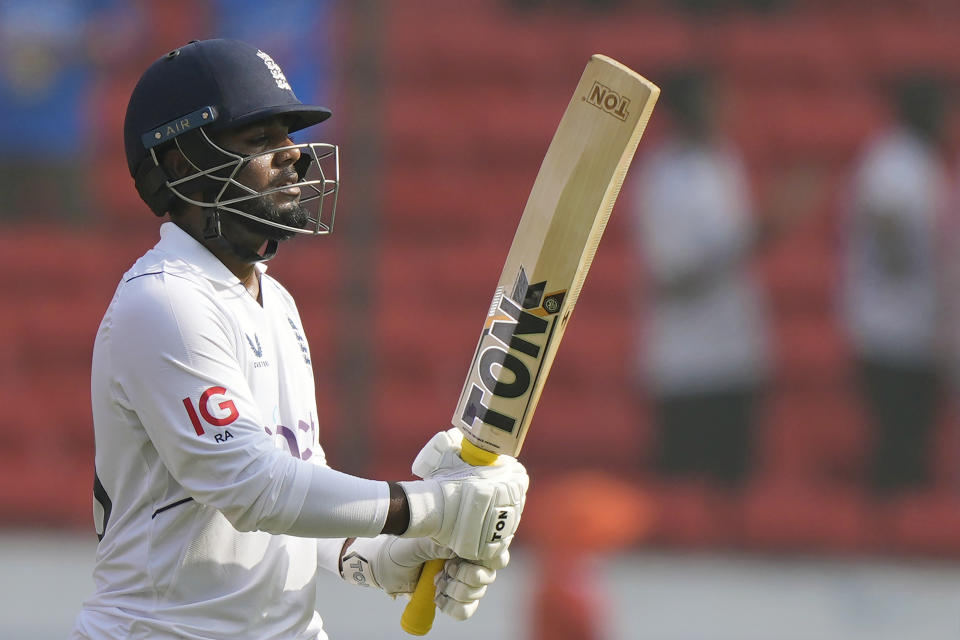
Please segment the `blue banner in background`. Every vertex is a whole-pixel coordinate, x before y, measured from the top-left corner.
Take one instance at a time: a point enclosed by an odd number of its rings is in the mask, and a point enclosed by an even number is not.
[[[164,12],[155,7],[111,0],[0,0],[0,156],[43,158],[49,156],[63,157],[80,153],[103,126],[87,120],[107,112],[90,103],[97,98],[92,91],[99,74],[110,71],[98,68],[102,51],[113,46],[97,40],[113,35],[129,44],[157,45],[157,33],[168,35],[184,30],[180,24],[170,28],[149,24]],[[242,39],[264,50],[280,64],[301,101],[325,104],[329,100],[328,81],[331,71],[329,45],[331,2],[320,0],[290,0],[279,5],[259,0],[213,0],[196,3],[197,20],[191,25],[197,32],[182,35],[182,41],[166,43],[172,48],[194,38],[223,37]],[[119,24],[152,37],[132,38],[93,27],[97,22]],[[144,51],[128,51],[128,64],[141,64]],[[150,52],[151,59],[163,52]]]
[[[0,0],[0,154],[10,154],[38,156],[76,152],[82,145],[84,130],[81,107],[86,97],[93,74],[86,44],[86,24],[91,16],[116,4],[106,0]]]

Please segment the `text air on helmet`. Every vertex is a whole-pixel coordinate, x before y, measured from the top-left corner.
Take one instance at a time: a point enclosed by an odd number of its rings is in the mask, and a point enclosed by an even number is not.
[[[246,43],[226,38],[191,42],[159,58],[144,72],[130,97],[124,124],[124,139],[128,168],[141,197],[158,217],[170,211],[177,198],[192,205],[225,211],[296,233],[315,235],[332,232],[339,184],[339,161],[337,145],[322,143],[295,144],[247,156],[227,150],[213,142],[209,133],[238,127],[280,115],[288,121],[291,133],[321,122],[331,115],[326,107],[304,104],[297,98],[281,70],[269,55]],[[295,149],[300,151],[300,158],[294,165],[299,182],[258,191],[236,181],[237,174],[255,157]],[[301,188],[300,204],[308,212],[307,221],[301,229],[264,219],[236,208],[239,203],[293,187]],[[167,175],[160,162],[163,151],[174,145],[194,168],[193,173],[174,179]]]

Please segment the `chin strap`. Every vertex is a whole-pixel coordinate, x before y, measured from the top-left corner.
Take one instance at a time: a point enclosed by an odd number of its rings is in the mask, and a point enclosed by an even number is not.
[[[279,241],[275,239],[268,239],[262,246],[260,251],[253,251],[237,245],[222,234],[219,208],[209,208],[207,213],[202,237],[206,240],[217,240],[236,256],[248,262],[264,262],[273,258],[279,249]]]
[[[222,238],[219,209],[211,208],[206,211],[206,216],[203,234],[203,238],[207,240]]]
[[[274,239],[269,239],[265,244],[263,252],[259,257],[259,261],[263,262],[272,259],[277,253],[280,242]]]

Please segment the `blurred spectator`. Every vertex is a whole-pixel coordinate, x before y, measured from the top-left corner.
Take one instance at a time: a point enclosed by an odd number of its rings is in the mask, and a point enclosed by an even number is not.
[[[780,194],[776,209],[764,215],[755,214],[748,178],[737,149],[717,130],[715,80],[705,69],[678,70],[662,81],[661,110],[655,117],[669,119],[666,138],[641,161],[634,185],[638,248],[645,262],[648,279],[645,332],[642,348],[642,383],[653,398],[656,467],[663,475],[707,479],[733,488],[750,473],[758,407],[768,375],[768,321],[763,295],[750,272],[749,258],[803,212],[808,194],[797,197],[795,184],[783,183],[793,191]]]
[[[937,419],[942,378],[940,318],[943,310],[939,271],[938,230],[948,199],[946,170],[940,152],[945,102],[941,85],[931,77],[917,74],[897,83],[892,100],[896,116],[895,122],[869,142],[855,166],[845,221],[846,245],[843,310],[845,323],[854,351],[861,388],[873,426],[873,444],[869,459],[869,483],[879,495],[921,486],[929,480],[927,465],[928,448]]]

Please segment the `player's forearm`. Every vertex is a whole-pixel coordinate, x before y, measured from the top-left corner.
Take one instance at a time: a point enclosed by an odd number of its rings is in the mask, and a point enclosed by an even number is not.
[[[310,484],[300,511],[290,527],[280,533],[306,537],[325,538],[370,537],[378,535],[383,529],[390,511],[391,497],[388,483],[360,478],[325,467],[312,466]]]
[[[439,483],[431,481],[411,481],[402,483],[373,481],[347,475],[324,467],[316,473],[300,514],[287,533],[307,537],[338,538],[371,537],[381,533],[398,536],[417,537],[435,534],[441,526],[444,496]]]

